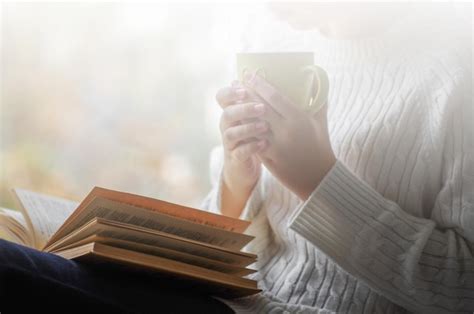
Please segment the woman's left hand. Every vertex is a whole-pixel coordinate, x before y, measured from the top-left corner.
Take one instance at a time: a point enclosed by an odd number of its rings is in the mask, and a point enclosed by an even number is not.
[[[300,109],[289,99],[283,95],[274,87],[259,75],[254,75],[246,78],[245,84],[267,107],[266,113],[263,117],[269,124],[271,132],[265,149],[257,154],[268,169],[286,186],[303,200],[306,200],[319,184],[335,163],[336,159],[331,146],[328,130],[327,115],[327,104],[320,110],[313,114]]]

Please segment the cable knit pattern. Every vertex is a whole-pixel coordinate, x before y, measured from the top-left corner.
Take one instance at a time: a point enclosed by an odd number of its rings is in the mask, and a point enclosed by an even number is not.
[[[338,161],[305,203],[282,185],[265,168],[240,217],[253,221],[247,232],[257,237],[245,249],[258,254],[258,260],[253,266],[259,271],[249,277],[258,281],[262,294],[225,302],[240,313],[472,313],[474,308],[474,153],[471,51],[460,45],[455,28],[446,30],[447,37],[435,30],[428,33],[432,20],[398,24],[380,39],[375,38],[353,41],[324,39],[314,32],[290,33],[288,26],[276,23],[280,35],[290,36],[286,48],[277,40],[262,43],[264,50],[312,50],[316,52],[316,62],[327,70],[331,86],[328,111],[330,136]],[[220,146],[211,153],[211,171],[213,187],[203,203],[203,208],[220,214],[220,203],[223,151]],[[407,41],[403,29],[418,29]]]

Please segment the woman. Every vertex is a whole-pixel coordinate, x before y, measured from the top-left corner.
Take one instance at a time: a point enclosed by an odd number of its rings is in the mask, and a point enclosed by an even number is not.
[[[258,281],[262,294],[227,302],[236,312],[283,312],[404,313],[468,313],[474,311],[474,150],[473,125],[471,43],[460,20],[450,13],[451,5],[403,6],[392,4],[358,4],[342,8],[338,5],[327,3],[273,7],[275,12],[300,29],[319,28],[322,34],[312,47],[305,34],[298,42],[281,23],[270,24],[259,16],[260,21],[278,37],[270,37],[260,48],[268,50],[315,50],[317,63],[329,73],[331,90],[327,106],[312,116],[306,115],[260,76],[249,77],[246,84],[236,83],[217,92],[217,100],[223,110],[220,126],[223,146],[213,152],[211,164],[215,186],[202,205],[208,210],[253,221],[248,231],[257,237],[248,249],[258,254],[257,272],[249,277]],[[260,41],[265,39],[259,29],[252,29]]]

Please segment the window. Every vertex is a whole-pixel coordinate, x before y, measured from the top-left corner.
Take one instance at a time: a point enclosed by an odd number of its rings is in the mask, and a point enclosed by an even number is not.
[[[0,165],[0,206],[16,207],[10,189],[18,187],[80,200],[96,185],[161,198],[186,205],[197,206],[209,189],[209,151],[221,142],[218,127],[220,110],[214,99],[217,89],[232,82],[232,63],[241,24],[242,8],[211,4],[54,3],[10,3],[2,5],[2,58],[0,123],[1,127]]]

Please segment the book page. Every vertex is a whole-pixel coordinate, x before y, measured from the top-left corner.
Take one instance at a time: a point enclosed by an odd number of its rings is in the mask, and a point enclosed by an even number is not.
[[[75,212],[74,212],[51,238],[47,245],[49,245],[60,238],[64,236],[79,225],[75,222],[76,216],[88,210],[87,207],[95,198],[103,198],[120,203],[126,204],[148,210],[148,211],[160,213],[196,223],[239,233],[243,233],[251,222],[222,215],[215,214],[210,212],[180,205],[160,200],[133,194],[106,189],[98,187],[94,188],[81,203]]]
[[[77,207],[80,203],[60,198],[51,196],[30,191],[21,189],[14,189],[14,193],[21,205],[22,211],[28,226],[32,232],[34,239],[34,247],[40,249],[46,244],[48,240],[59,228]]]
[[[222,215],[215,214],[210,212],[180,205],[161,200],[128,193],[110,190],[98,187],[95,187],[92,192],[93,195],[115,201],[128,204],[150,210],[155,211],[193,222],[240,233],[244,232],[251,222],[242,220]]]
[[[166,248],[153,246],[129,241],[103,237],[94,235],[59,249],[61,251],[86,244],[93,242],[103,243],[104,244],[133,251],[162,257],[189,264],[238,276],[244,276],[256,272],[256,270],[237,266],[192,254]]]
[[[3,208],[0,207],[0,237],[9,241],[19,244],[32,247],[34,245],[33,236],[26,223],[24,216],[21,212],[14,210]]]
[[[53,252],[58,252],[63,248],[73,245],[86,238],[95,235],[101,237],[117,239],[178,251],[219,261],[233,265],[244,267],[254,262],[256,257],[255,255],[241,252],[235,252],[215,246],[185,239],[180,237],[152,230],[144,230],[138,227],[133,226],[97,218],[73,232],[66,237],[50,246],[46,247],[44,251]]]
[[[198,224],[171,216],[130,205],[102,198],[96,198],[85,208],[87,209],[80,213],[75,218],[74,223],[64,230],[67,233],[83,225],[97,217],[105,219],[129,224],[172,234],[189,239],[219,246],[234,250],[239,250],[252,240],[254,237],[245,234],[237,233],[205,225]]]
[[[194,283],[188,289],[192,287],[216,296],[235,297],[233,298],[257,293],[262,291],[257,286],[256,281],[203,268],[160,257],[122,249],[96,242],[88,244],[57,253],[57,254],[66,258],[80,260],[94,263],[98,262],[102,264],[106,262],[131,266],[135,269],[142,269],[172,275],[174,283],[180,283],[190,280]]]

